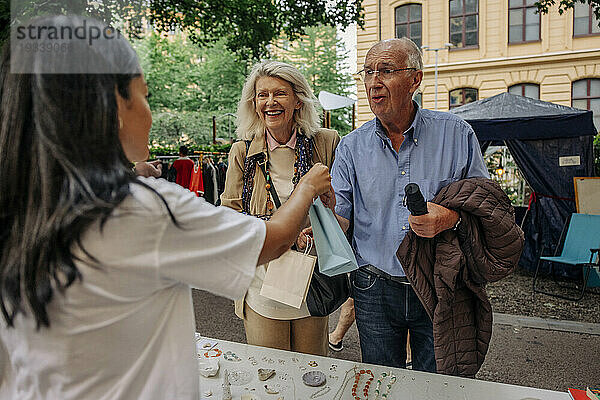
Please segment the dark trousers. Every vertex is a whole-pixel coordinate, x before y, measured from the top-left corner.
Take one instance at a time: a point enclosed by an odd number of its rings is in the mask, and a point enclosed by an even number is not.
[[[361,268],[351,273],[352,287],[352,295],[354,299],[356,319],[361,344],[362,362],[401,368],[406,368],[406,352],[407,334],[410,330],[410,341],[413,370],[436,372],[436,368],[433,343],[432,322],[420,301],[410,285],[392,281],[378,276]]]

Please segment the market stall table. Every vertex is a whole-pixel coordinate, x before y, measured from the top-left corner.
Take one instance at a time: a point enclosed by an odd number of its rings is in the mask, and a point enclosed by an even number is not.
[[[201,399],[223,399],[223,382],[228,379],[232,400],[280,399],[291,400],[310,400],[317,399],[328,400],[353,399],[355,395],[361,399],[460,400],[569,400],[569,394],[532,388],[429,373],[367,364],[248,345],[217,339],[206,338],[196,334],[196,344],[199,361]],[[360,377],[356,383],[356,373]]]

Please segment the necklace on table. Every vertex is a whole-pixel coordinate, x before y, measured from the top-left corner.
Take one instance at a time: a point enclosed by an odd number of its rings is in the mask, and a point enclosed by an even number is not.
[[[326,386],[324,387],[310,395],[310,399],[315,399],[324,395],[328,393],[331,389],[331,387],[330,386]]]
[[[396,381],[397,380],[396,376],[392,374],[390,375],[385,372],[383,372],[379,378],[377,380],[377,384],[375,389],[375,393],[376,395],[375,400],[379,398],[380,394],[383,399],[387,399],[387,398],[390,393],[392,387]],[[385,393],[381,394],[380,391],[381,385],[387,376],[390,376],[390,379],[387,385],[387,388]]]
[[[344,392],[345,389],[352,378],[352,373],[357,371],[357,366],[355,365],[347,371],[346,372],[340,386],[334,395],[332,399],[335,400],[341,400],[343,396]]]
[[[365,399],[368,399],[368,395],[370,384],[374,380],[374,376],[371,370],[365,370],[363,369],[356,373],[355,374],[355,379],[354,384],[352,388],[352,395],[355,400],[360,400],[360,398],[357,394],[357,390],[360,379],[363,374],[370,376],[365,383],[363,390],[363,394],[365,397]]]

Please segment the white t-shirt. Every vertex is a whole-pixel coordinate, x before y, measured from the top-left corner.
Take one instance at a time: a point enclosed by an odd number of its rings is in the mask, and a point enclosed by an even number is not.
[[[101,230],[96,222],[82,237],[83,247],[101,263],[96,269],[88,262],[75,262],[84,280],[77,281],[62,294],[56,291],[48,309],[51,326],[37,331],[34,318],[20,315],[15,319],[15,328],[7,329],[4,323],[0,324],[0,336],[11,363],[4,366],[4,380],[0,387],[0,398],[13,400],[44,399],[90,399],[97,400],[172,399],[183,400],[199,398],[199,381],[190,286],[205,290],[234,299],[242,297],[250,285],[265,237],[264,221],[243,215],[225,207],[214,207],[185,189],[161,179],[139,178],[163,195],[183,230],[174,225],[161,201],[154,193],[138,185],[132,185],[132,195],[125,199]]]

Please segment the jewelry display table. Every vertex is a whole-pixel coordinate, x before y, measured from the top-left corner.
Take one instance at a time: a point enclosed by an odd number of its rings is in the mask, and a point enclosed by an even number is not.
[[[239,400],[307,400],[320,399],[325,400],[356,399],[459,400],[569,400],[569,395],[565,393],[498,383],[353,362],[261,347],[203,337],[196,334],[196,346],[199,359],[201,399],[214,400],[228,399]],[[215,372],[215,376],[204,376]],[[218,371],[214,370],[218,361]]]

